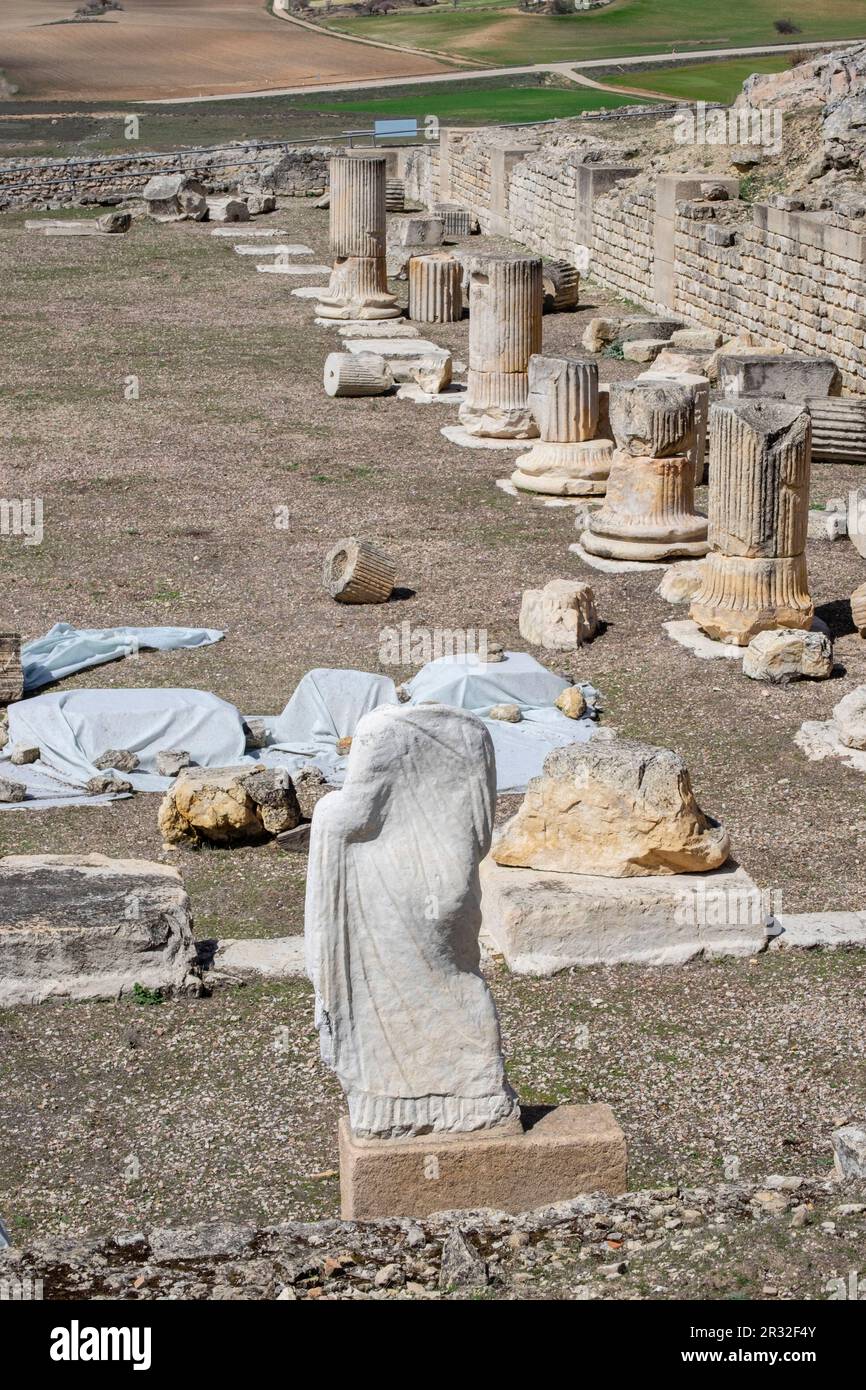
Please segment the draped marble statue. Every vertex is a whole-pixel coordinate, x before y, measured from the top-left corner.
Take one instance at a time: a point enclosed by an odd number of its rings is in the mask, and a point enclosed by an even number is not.
[[[365,715],[355,731],[344,788],[323,798],[315,808],[312,827],[305,927],[307,969],[316,991],[316,1018],[323,1060],[335,1070],[347,1097],[352,1135],[362,1139],[394,1139],[426,1134],[457,1134],[519,1124],[519,1106],[505,1076],[495,1004],[479,970],[480,887],[478,866],[490,847],[495,804],[495,768],[492,741],[483,723],[471,713],[441,705],[387,706]]]

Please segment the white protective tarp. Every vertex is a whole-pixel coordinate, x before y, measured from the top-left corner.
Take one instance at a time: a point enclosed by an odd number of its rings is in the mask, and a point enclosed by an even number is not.
[[[165,750],[186,750],[194,764],[213,767],[259,762],[292,770],[314,761],[334,785],[343,783],[347,758],[337,750],[338,739],[351,736],[361,716],[378,706],[398,702],[393,681],[388,677],[349,670],[322,668],[305,674],[281,715],[264,717],[269,747],[246,755],[242,715],[233,706],[207,692],[178,689],[122,689],[51,692],[9,706],[9,745],[24,743],[41,748],[39,763],[13,768],[0,754],[0,774],[26,784],[29,800],[11,806],[69,804],[97,772],[93,761],[110,749],[129,750],[139,756],[140,770],[124,776],[136,790],[165,791],[171,780],[156,775],[156,754]],[[470,709],[484,719],[495,744],[498,792],[520,792],[539,771],[550,749],[592,737],[592,719],[570,720],[554,707],[555,698],[569,684],[524,653],[511,653],[501,663],[481,663],[473,656],[440,659],[426,665],[408,685],[411,704],[434,702]],[[501,702],[519,705],[524,718],[516,724],[484,718],[492,706]],[[592,700],[598,693],[586,684],[583,692]]]
[[[24,645],[22,649],[25,694],[31,694],[36,690],[84,669],[136,654],[143,649],[171,650],[213,644],[225,636],[221,631],[175,627],[117,627],[105,629],[77,629],[66,623],[58,623],[44,636]]]

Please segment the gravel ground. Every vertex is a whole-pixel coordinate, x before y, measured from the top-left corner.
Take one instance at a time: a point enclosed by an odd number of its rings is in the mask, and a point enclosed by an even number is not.
[[[194,652],[151,654],[74,677],[73,686],[193,686],[212,690],[248,712],[279,712],[304,672],[321,665],[379,670],[379,631],[406,619],[420,627],[486,627],[492,640],[516,646],[520,590],[558,576],[590,577],[607,630],[592,646],[548,664],[600,687],[608,724],[684,753],[700,803],[729,826],[736,855],[787,912],[864,906],[866,861],[856,845],[864,823],[861,775],[834,762],[808,763],[792,741],[802,720],[820,718],[866,674],[866,650],[851,626],[847,597],[863,577],[863,562],[849,544],[808,543],[812,596],[837,636],[838,678],[772,691],[746,680],[733,662],[701,663],[667,640],[660,623],[678,615],[653,593],[658,577],[590,573],[566,549],[574,535],[570,510],[506,496],[492,485],[508,469],[502,455],[451,447],[438,434],[448,410],[389,400],[329,401],[321,391],[321,364],[337,335],[312,325],[310,305],[290,296],[291,278],[260,275],[203,226],[137,226],[125,239],[42,239],[7,217],[0,226],[4,289],[1,495],[45,497],[46,537],[40,548],[2,539],[2,625],[35,637],[60,619],[84,626],[173,623],[225,628],[226,642]],[[318,1064],[308,987],[300,982],[219,991],[211,1000],[40,1007],[0,1015],[0,1089],[7,1100],[0,1138],[0,1212],[17,1232],[97,1232],[151,1222],[308,1219],[336,1213],[336,1085]],[[630,1141],[633,1185],[718,1180],[726,1154],[739,1157],[743,1173],[813,1171],[828,1163],[831,1126],[864,1110],[863,963],[856,951],[694,965],[682,970],[597,969],[532,982],[492,970],[512,1075],[524,1101],[604,1099],[613,1105]],[[162,854],[153,796],[105,808],[0,814],[0,850],[10,853],[89,851],[162,857],[184,869],[200,937],[281,935],[301,931],[305,862],[272,849]],[[336,537],[358,532],[375,538],[396,557],[399,583],[415,593],[385,608],[336,609],[320,587],[321,556]],[[611,302],[590,284],[580,314],[545,319],[546,348],[576,349],[584,322]],[[326,217],[304,202],[285,207],[274,221],[326,256]],[[860,482],[857,468],[815,466],[812,495],[820,502]],[[431,334],[466,359],[466,322]],[[139,377],[140,399],[123,400],[127,376]],[[604,376],[632,375],[634,368],[609,359]],[[276,507],[288,507],[289,529],[274,526]],[[588,1048],[577,1047],[580,1024],[589,1024]]]

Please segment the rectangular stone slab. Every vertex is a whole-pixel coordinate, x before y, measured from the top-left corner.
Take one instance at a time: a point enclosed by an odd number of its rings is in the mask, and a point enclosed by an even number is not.
[[[834,359],[826,355],[816,356],[792,353],[778,354],[732,354],[719,359],[719,386],[724,396],[733,398],[766,396],[799,402],[811,397],[828,397],[838,378],[838,370]]]
[[[180,873],[174,868],[143,860],[117,860],[94,854],[13,856],[0,859],[0,1007],[39,1002],[49,998],[83,999],[114,998],[140,984],[143,988],[172,990],[184,983],[195,957],[190,906]]]
[[[318,275],[329,275],[331,267],[321,264],[258,264],[255,269],[261,273],[269,273],[296,276],[313,274]]]
[[[573,966],[607,964],[677,965],[699,956],[749,956],[764,950],[767,943],[764,903],[758,888],[741,866],[731,863],[709,873],[617,878],[504,867],[487,858],[481,866],[483,940],[502,956],[512,973],[544,977]]]
[[[627,1157],[625,1137],[610,1107],[604,1104],[564,1105],[543,1112],[522,1108],[522,1125],[471,1134],[394,1140],[360,1140],[351,1135],[347,1117],[341,1119],[339,1130],[341,1213],[343,1219],[364,1220],[386,1217],[423,1217],[437,1211],[490,1207],[513,1214],[575,1197],[584,1192],[603,1192],[613,1195],[626,1191]]]
[[[23,673],[21,659],[21,646],[20,635],[16,633],[0,632],[0,707],[21,700],[23,692]]]
[[[445,350],[431,341],[423,338],[385,337],[344,338],[344,349],[355,354],[367,353],[372,351],[387,358],[397,358],[401,357],[414,358],[422,356],[442,354]]]

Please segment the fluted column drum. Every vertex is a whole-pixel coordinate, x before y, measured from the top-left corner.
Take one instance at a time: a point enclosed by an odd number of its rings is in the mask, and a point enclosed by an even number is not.
[[[470,318],[468,392],[458,417],[469,434],[502,438],[531,438],[539,433],[528,403],[528,366],[531,355],[540,351],[542,327],[542,264],[540,258],[499,256],[473,256],[469,271],[469,296]]]
[[[460,321],[463,312],[462,277],[462,266],[450,255],[441,252],[428,255],[415,256],[409,261],[408,274],[409,287],[408,314],[411,320],[423,323],[439,323]]]
[[[610,389],[610,421],[617,444],[609,474],[604,506],[590,517],[580,543],[587,552],[608,559],[650,562],[705,556],[708,548],[707,520],[694,511],[694,466],[690,451],[694,445],[695,427],[694,398],[689,388],[672,382],[615,383]]]
[[[510,481],[523,490],[559,495],[603,495],[613,457],[613,446],[610,440],[595,438],[599,420],[598,370],[596,362],[586,359],[535,355],[530,358],[528,373],[528,403],[539,430],[540,440],[525,454],[519,456]]]
[[[801,404],[757,398],[722,401],[710,407],[711,469],[709,513],[711,553],[705,563],[702,583],[691,604],[690,615],[711,638],[745,646],[757,632],[779,627],[810,628],[815,613],[808,590],[805,554],[811,457],[811,419]]]

